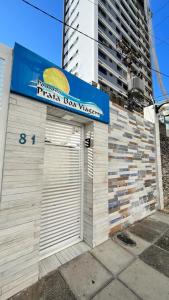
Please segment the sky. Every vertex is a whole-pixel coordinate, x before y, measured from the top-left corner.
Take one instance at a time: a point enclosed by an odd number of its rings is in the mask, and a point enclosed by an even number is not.
[[[30,7],[24,3],[20,0],[0,0],[0,42],[9,46],[13,47],[15,42],[16,42],[26,47],[47,59],[51,61],[60,66],[61,64],[62,31],[62,24],[61,24]],[[63,18],[63,0],[30,0],[29,2],[37,6],[61,19]]]
[[[62,38],[62,25],[54,20],[42,14],[36,10],[26,5],[20,0],[0,0],[0,42],[9,46],[9,47],[13,47],[15,42],[17,42],[56,64],[56,65],[61,66]],[[153,23],[155,42],[161,72],[169,75],[169,1],[165,0],[151,0],[151,8],[153,15]],[[30,3],[38,6],[49,13],[52,14],[58,18],[63,20],[63,0],[29,0]],[[162,93],[159,89],[155,72],[153,72],[154,95],[157,100],[163,100]],[[168,94],[169,92],[169,78],[163,76],[163,80]],[[79,0],[83,2],[88,0]]]
[[[168,31],[169,25],[169,1],[165,0],[151,0],[151,8],[153,15],[153,28],[155,45],[160,67],[160,71],[168,75],[169,75],[169,29]],[[153,74],[153,82],[155,99],[159,101],[164,99],[162,98],[164,97],[158,97],[163,94],[162,93],[158,86],[156,73],[154,71]],[[169,92],[169,77],[162,76],[162,78],[168,94]],[[156,68],[156,65],[152,67]]]

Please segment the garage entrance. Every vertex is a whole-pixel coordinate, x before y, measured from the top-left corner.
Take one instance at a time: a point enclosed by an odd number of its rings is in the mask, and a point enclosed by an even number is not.
[[[82,240],[82,209],[83,187],[82,171],[83,167],[83,128],[79,124],[67,122],[63,122],[53,117],[48,119],[46,125],[45,151],[44,158],[44,178],[42,196],[41,223],[40,242],[40,250],[42,258],[50,255],[73,244]]]

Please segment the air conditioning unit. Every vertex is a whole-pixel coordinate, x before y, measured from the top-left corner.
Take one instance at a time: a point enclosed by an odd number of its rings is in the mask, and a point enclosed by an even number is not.
[[[129,92],[135,91],[135,92],[137,91],[143,93],[144,93],[145,88],[144,83],[144,81],[140,78],[136,76],[135,76],[131,78],[128,83],[128,88]]]

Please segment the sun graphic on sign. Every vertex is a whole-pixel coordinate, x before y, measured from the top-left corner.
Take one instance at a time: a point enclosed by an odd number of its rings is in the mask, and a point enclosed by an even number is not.
[[[43,73],[43,78],[45,83],[53,86],[66,93],[67,94],[69,94],[70,90],[69,82],[68,81],[64,73],[58,69],[53,67],[51,68],[45,69],[45,71]]]

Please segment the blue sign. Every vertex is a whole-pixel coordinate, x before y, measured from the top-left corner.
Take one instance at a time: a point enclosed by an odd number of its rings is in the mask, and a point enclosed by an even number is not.
[[[105,93],[87,83],[36,54],[18,44],[15,44],[11,87],[11,91],[15,93],[20,94],[57,107],[74,112],[105,123],[109,123],[109,96]]]

